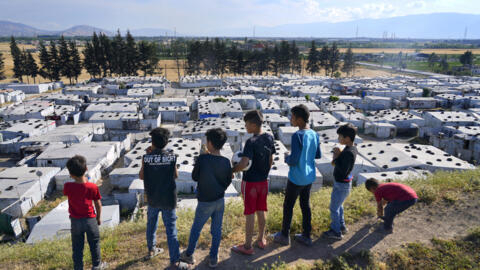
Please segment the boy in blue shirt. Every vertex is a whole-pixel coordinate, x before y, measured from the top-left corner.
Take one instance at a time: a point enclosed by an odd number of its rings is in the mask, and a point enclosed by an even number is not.
[[[291,144],[291,154],[285,157],[285,161],[289,166],[289,180],[286,188],[283,209],[283,214],[282,231],[273,235],[274,241],[283,245],[290,245],[290,240],[289,235],[294,206],[298,196],[300,199],[300,205],[302,212],[302,220],[303,233],[295,235],[295,240],[305,245],[310,246],[312,242],[310,234],[311,232],[311,225],[310,192],[312,184],[316,178],[316,169],[314,159],[321,158],[320,142],[318,134],[309,128],[308,124],[309,114],[308,108],[304,105],[297,105],[291,109],[291,125],[300,129],[292,135]]]

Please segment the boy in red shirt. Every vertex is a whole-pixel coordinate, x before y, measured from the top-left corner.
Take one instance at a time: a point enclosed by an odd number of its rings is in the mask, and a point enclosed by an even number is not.
[[[75,181],[65,183],[63,191],[64,195],[68,196],[69,211],[71,223],[72,255],[74,265],[74,269],[83,269],[83,256],[85,232],[90,249],[92,261],[92,269],[96,270],[105,268],[107,264],[101,263],[99,226],[101,223],[101,212],[102,206],[100,201],[101,197],[99,190],[96,184],[88,182],[85,172],[87,171],[86,160],[83,156],[77,155],[68,160],[66,166],[69,171],[71,178]],[[94,211],[93,203],[95,207]]]
[[[259,230],[258,237],[255,243],[258,248],[263,249],[266,247],[267,243],[265,236],[266,217],[267,207],[268,183],[267,179],[271,168],[275,151],[274,140],[273,136],[262,131],[263,116],[261,112],[257,110],[253,110],[246,113],[244,117],[245,127],[248,133],[254,135],[246,141],[243,151],[241,161],[232,168],[233,172],[243,171],[251,160],[251,165],[249,169],[243,172],[241,190],[244,203],[244,214],[246,218],[246,228],[245,243],[233,246],[232,251],[246,255],[250,255],[254,254],[254,250],[252,240],[254,232],[255,216],[257,217]]]
[[[380,184],[378,180],[371,178],[366,181],[365,185],[367,190],[374,194],[377,202],[377,215],[384,220],[384,228],[385,233],[393,233],[393,221],[396,215],[404,211],[416,203],[418,199],[416,192],[409,186],[399,183],[388,183]],[[387,205],[384,210],[383,207],[386,203]]]

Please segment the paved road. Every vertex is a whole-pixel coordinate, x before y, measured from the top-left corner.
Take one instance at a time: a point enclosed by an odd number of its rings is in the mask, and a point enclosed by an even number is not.
[[[409,69],[403,69],[399,70],[395,67],[383,65],[369,63],[363,62],[358,62],[356,63],[360,65],[367,66],[391,70],[404,72],[409,73],[417,74],[427,76],[431,76],[447,78],[453,78],[453,76],[429,72],[415,70]]]

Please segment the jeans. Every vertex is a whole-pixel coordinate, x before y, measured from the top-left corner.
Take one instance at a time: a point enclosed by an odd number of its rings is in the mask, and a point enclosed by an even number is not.
[[[72,251],[72,257],[74,264],[74,269],[83,270],[83,255],[85,239],[85,234],[87,235],[87,239],[89,246],[91,254],[92,262],[93,267],[99,266],[101,261],[100,244],[100,238],[99,227],[96,218],[70,218],[71,222],[71,229]]]
[[[290,230],[294,205],[299,195],[300,197],[300,205],[302,213],[302,221],[303,235],[310,238],[311,228],[311,219],[310,196],[310,192],[312,184],[301,186],[295,184],[288,180],[283,207],[283,211],[282,234],[287,237],[288,237]]]
[[[337,233],[341,233],[341,228],[345,226],[343,204],[345,200],[351,192],[351,182],[345,183],[334,181],[333,190],[332,190],[330,206],[331,223],[330,227],[333,231]]]
[[[413,205],[417,202],[417,199],[411,199],[413,200],[403,201],[393,201],[388,203],[384,210],[384,228],[387,229],[392,229],[395,216],[404,211]]]
[[[210,258],[216,260],[218,256],[218,250],[220,245],[222,233],[222,226],[224,210],[224,198],[222,198],[212,202],[199,202],[196,209],[194,221],[190,233],[189,242],[188,247],[186,251],[186,255],[190,257],[194,253],[200,233],[205,223],[211,218],[211,229],[212,241],[210,251]]]
[[[175,209],[171,210],[162,210],[159,208],[148,206],[147,215],[147,228],[146,232],[147,246],[150,252],[156,245],[156,232],[158,225],[158,220],[159,212],[162,212],[162,219],[166,230],[167,240],[170,258],[170,262],[173,263],[178,262],[180,257],[179,244],[177,236],[176,220],[177,218]]]

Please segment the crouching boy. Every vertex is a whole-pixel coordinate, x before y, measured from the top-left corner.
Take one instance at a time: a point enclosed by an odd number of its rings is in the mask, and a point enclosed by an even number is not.
[[[399,183],[395,183],[393,182],[380,184],[378,180],[371,178],[366,181],[365,186],[367,190],[374,194],[377,204],[377,216],[384,220],[384,224],[383,229],[385,233],[393,233],[393,223],[395,216],[406,210],[417,202],[418,197],[415,191],[409,186]],[[387,206],[384,208],[385,203]]]

